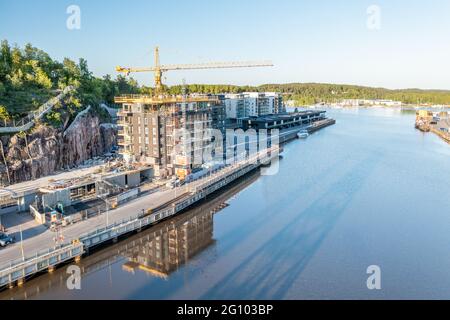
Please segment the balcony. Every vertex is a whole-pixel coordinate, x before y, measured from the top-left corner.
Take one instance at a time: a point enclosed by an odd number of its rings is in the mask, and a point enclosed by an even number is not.
[[[132,123],[122,120],[119,120],[117,123],[118,126],[121,127],[131,127],[132,125]]]
[[[120,110],[117,112],[117,116],[122,117],[129,117],[133,116],[133,112],[130,111]]]
[[[128,146],[132,144],[132,140],[129,138],[127,138],[119,137],[117,142],[119,146]]]

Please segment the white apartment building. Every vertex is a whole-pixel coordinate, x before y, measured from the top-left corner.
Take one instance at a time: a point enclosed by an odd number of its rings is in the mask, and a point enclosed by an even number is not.
[[[286,112],[285,105],[284,107],[283,99],[281,94],[276,92],[266,92],[265,94],[269,99],[269,113],[274,114],[276,114]]]
[[[230,119],[238,119],[246,117],[254,117],[285,112],[281,94],[273,92],[245,92],[240,94],[229,94],[225,95],[226,116]]]
[[[242,94],[229,94],[225,95],[225,103],[226,117],[231,119],[235,119],[244,118],[245,116],[245,96]]]

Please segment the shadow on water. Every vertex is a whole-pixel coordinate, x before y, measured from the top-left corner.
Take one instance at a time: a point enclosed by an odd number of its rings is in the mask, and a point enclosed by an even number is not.
[[[238,299],[242,298],[251,299],[282,299],[300,275],[323,241],[335,225],[351,201],[353,196],[362,185],[367,177],[374,168],[380,157],[377,155],[360,162],[354,168],[349,175],[345,176],[328,188],[326,192],[278,233],[267,241],[218,283],[204,294],[201,298],[206,299]],[[242,274],[247,274],[244,279]]]
[[[275,202],[265,208],[264,212],[256,216],[252,216],[244,221],[242,221],[239,227],[228,232],[222,236],[221,244],[222,252],[225,253],[233,249],[239,243],[236,243],[236,238],[241,238],[243,234],[249,235],[253,232],[259,229],[265,225],[269,219],[273,218],[273,212],[275,212],[285,205],[288,200],[297,197],[302,193],[304,186],[298,184],[293,188],[286,190],[285,194]],[[316,179],[319,181],[326,177],[335,170],[331,164],[328,169],[317,173]]]

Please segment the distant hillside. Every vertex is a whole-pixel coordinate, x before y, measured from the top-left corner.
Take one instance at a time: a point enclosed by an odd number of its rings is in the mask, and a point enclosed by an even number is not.
[[[377,88],[349,85],[304,83],[306,84],[294,83],[293,84],[271,85],[271,84],[262,86],[263,90],[274,91],[280,91],[286,93],[289,99],[293,99],[303,104],[308,104],[322,102],[335,102],[344,99],[389,99],[399,101],[408,104],[426,103],[437,104],[450,104],[450,91],[434,90],[407,89],[399,90],[391,90],[383,88]]]
[[[298,105],[309,105],[322,102],[331,103],[344,99],[388,99],[400,101],[407,104],[427,103],[434,104],[450,104],[450,91],[438,90],[425,90],[415,89],[393,90],[360,86],[335,84],[301,83],[291,83],[287,84],[267,84],[255,87],[247,86],[219,85],[212,85],[192,84],[187,86],[188,92],[213,93],[237,93],[247,91],[273,91],[285,93],[285,100],[295,100]],[[170,93],[181,93],[181,86],[174,86],[169,88]]]

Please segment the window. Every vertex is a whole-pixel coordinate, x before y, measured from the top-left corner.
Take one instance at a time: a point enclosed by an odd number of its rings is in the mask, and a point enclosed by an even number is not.
[[[148,118],[145,118],[145,123],[147,126],[148,122]]]
[[[156,128],[153,128],[152,131],[153,135],[156,135]]]
[[[152,124],[155,125],[156,125],[156,117],[153,117],[152,120]]]
[[[145,144],[148,144],[149,143],[149,139],[147,136],[145,139]]]
[[[148,135],[149,131],[147,126],[145,129],[145,134]]]
[[[156,145],[157,144],[157,140],[156,137],[153,137],[153,144]]]

